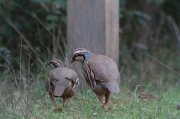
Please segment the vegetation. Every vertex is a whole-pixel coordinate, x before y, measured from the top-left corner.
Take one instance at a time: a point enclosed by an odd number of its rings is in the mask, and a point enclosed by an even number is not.
[[[178,102],[180,97],[179,93],[180,89],[178,88],[169,88],[167,91],[163,92],[159,95],[158,92],[151,92],[157,95],[157,99],[144,101],[138,98],[137,93],[138,89],[132,92],[127,89],[122,90],[123,93],[119,95],[113,95],[110,102],[107,106],[109,111],[103,110],[101,104],[95,95],[91,90],[84,89],[80,90],[76,96],[72,99],[68,100],[62,112],[53,112],[53,107],[52,103],[50,99],[46,98],[44,87],[40,86],[41,82],[39,82],[40,84],[33,84],[28,95],[25,92],[24,97],[28,97],[28,105],[21,97],[16,90],[13,95],[9,95],[1,100],[1,113],[0,118],[18,118],[27,117],[35,119],[35,118],[39,119],[43,118],[56,119],[61,118],[66,119],[75,118],[79,119],[80,118],[84,119],[91,118],[95,118],[102,119],[107,118],[118,119],[116,118],[127,119],[127,118],[136,119],[142,118],[149,119],[154,119],[158,118],[163,119],[176,119],[180,118],[180,111],[176,110],[176,105]],[[56,99],[56,103],[60,106],[62,106],[62,100]],[[144,91],[150,91],[148,88]],[[41,88],[37,88],[38,85]]]
[[[122,94],[118,95],[113,95],[111,100],[108,105],[109,111],[103,110],[99,101],[93,92],[83,83],[77,95],[72,99],[68,100],[62,112],[53,112],[53,106],[51,101],[46,94],[44,84],[46,73],[51,69],[44,64],[52,58],[59,58],[65,62],[65,58],[67,50],[66,45],[66,0],[7,0],[0,0],[0,86],[0,118],[69,118],[120,118],[125,119],[130,118],[155,118],[168,119],[172,118],[176,119],[180,118],[180,112],[176,109],[180,96],[179,82],[180,70],[180,54],[179,50],[180,42],[180,18],[179,14],[180,8],[180,2],[177,0],[144,0],[120,0],[120,71],[122,80],[120,86]],[[145,92],[153,95],[154,99],[142,99],[138,96]],[[56,98],[56,103],[61,106],[62,101]]]

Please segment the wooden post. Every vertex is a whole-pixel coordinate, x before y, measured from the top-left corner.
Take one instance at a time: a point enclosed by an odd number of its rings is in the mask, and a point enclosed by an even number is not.
[[[81,47],[85,48],[93,52],[94,53],[100,54],[104,54],[108,56],[113,59],[116,63],[118,66],[119,60],[119,0],[67,0],[67,41],[69,53],[68,58],[70,60],[72,56],[74,49]]]

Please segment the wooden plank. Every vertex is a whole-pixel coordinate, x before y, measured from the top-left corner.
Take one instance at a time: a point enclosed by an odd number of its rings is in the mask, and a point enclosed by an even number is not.
[[[104,54],[110,57],[118,64],[119,50],[119,24],[118,19],[119,13],[119,3],[118,5],[119,0],[67,0],[67,40],[68,48],[69,52],[68,59],[71,59],[72,54],[73,50],[79,47],[83,47],[95,53],[102,54]]]
[[[109,56],[111,58],[115,61],[118,66],[119,62],[119,0],[105,0],[105,55]]]

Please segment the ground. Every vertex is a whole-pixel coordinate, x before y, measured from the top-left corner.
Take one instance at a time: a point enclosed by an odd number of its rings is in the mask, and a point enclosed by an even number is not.
[[[162,91],[155,91],[146,89],[144,92],[138,90],[138,86],[134,91],[130,91],[122,86],[121,90],[122,94],[113,94],[110,101],[107,106],[109,110],[107,111],[102,108],[101,104],[95,94],[91,90],[87,88],[88,89],[81,88],[78,92],[73,98],[68,100],[65,106],[61,112],[54,112],[53,110],[54,108],[52,103],[48,96],[46,95],[44,86],[41,85],[39,89],[33,87],[39,84],[34,84],[28,92],[23,92],[22,94],[26,101],[23,100],[21,95],[16,91],[10,96],[5,98],[0,102],[1,108],[0,118],[19,119],[23,118],[36,119],[60,119],[58,118],[65,119],[122,119],[180,119],[180,110],[178,111],[176,106],[180,101],[180,88],[176,87],[171,87],[166,90]],[[154,96],[152,99],[147,98],[143,99],[139,99],[139,94],[150,94]],[[56,97],[56,104],[62,107],[62,99]],[[7,99],[10,100],[7,104]]]

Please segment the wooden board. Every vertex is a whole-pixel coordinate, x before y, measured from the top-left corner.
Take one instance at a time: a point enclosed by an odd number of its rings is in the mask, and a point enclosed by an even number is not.
[[[119,0],[67,0],[67,41],[69,53],[68,55],[68,59],[71,59],[72,54],[73,50],[79,47],[83,47],[93,52],[94,53],[100,54],[104,54],[112,58],[117,64],[118,66],[119,60]]]

